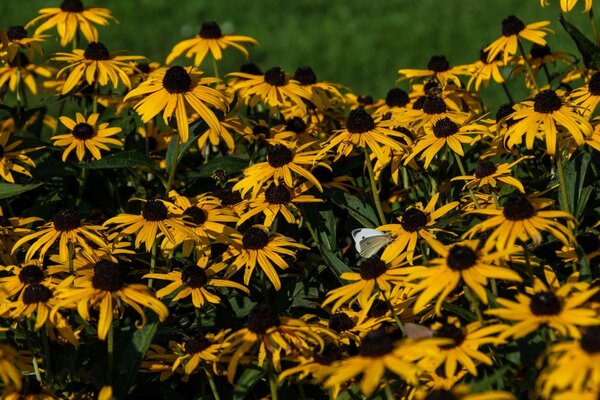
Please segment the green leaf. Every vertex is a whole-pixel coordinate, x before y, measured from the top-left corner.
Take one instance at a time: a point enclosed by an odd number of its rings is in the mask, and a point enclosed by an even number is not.
[[[148,319],[148,323],[141,329],[135,329],[132,337],[122,351],[115,352],[115,368],[117,375],[114,386],[115,394],[115,398],[125,398],[129,391],[133,386],[141,363],[156,333],[158,325],[158,317],[152,312]]]
[[[79,167],[89,169],[112,169],[135,168],[144,168],[152,170],[159,170],[158,166],[152,159],[141,153],[136,151],[124,151],[118,152],[106,156],[99,160],[77,164]]]
[[[329,199],[337,205],[348,212],[349,214],[366,228],[374,228],[379,225],[377,216],[374,209],[365,201],[358,197],[345,192],[332,190],[328,192]]]
[[[336,222],[332,208],[319,203],[317,206],[313,205],[303,206],[302,213],[310,224],[315,233],[317,234],[320,244],[330,251],[334,251],[337,247],[336,228]]]
[[[562,14],[560,17],[560,23],[575,43],[582,56],[585,66],[590,69],[600,69],[600,48],[584,35],[574,26],[566,21]]]
[[[244,371],[238,380],[234,388],[233,395],[233,400],[241,400],[246,399],[249,393],[259,380],[264,376],[266,372],[262,369],[256,366],[248,366]]]
[[[9,198],[20,194],[34,189],[42,185],[42,183],[30,184],[25,185],[19,184],[4,183],[0,183],[0,199]]]
[[[223,170],[229,175],[236,175],[248,166],[248,160],[244,158],[236,156],[225,156],[211,159],[208,163],[202,165],[195,171],[191,172],[188,176],[191,178],[206,178],[211,177],[216,170]]]
[[[590,195],[591,191],[583,189],[583,186],[589,163],[591,160],[591,156],[588,152],[583,154],[567,162],[564,168],[567,196],[569,204],[569,212],[578,219],[583,212]],[[565,206],[562,200],[562,196],[559,196],[559,202],[563,210]]]
[[[347,272],[351,272],[351,270],[343,261],[338,258],[336,254],[326,249],[321,245],[319,248],[327,265],[329,265],[337,275],[339,277],[343,273]]]

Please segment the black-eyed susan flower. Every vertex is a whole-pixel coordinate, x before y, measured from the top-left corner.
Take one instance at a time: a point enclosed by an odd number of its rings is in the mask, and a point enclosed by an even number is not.
[[[573,105],[578,106],[586,110],[586,113],[592,114],[600,101],[600,72],[597,72],[592,75],[587,84],[573,91],[569,95],[569,103]]]
[[[238,135],[250,134],[250,129],[243,121],[243,120],[236,115],[229,115],[220,120],[220,130],[216,130],[210,127],[199,136],[197,140],[198,148],[202,151],[207,145],[216,146],[222,143],[224,143],[228,150],[229,155],[235,151],[235,137]]]
[[[267,181],[273,179],[276,186],[283,182],[289,187],[294,187],[295,177],[301,177],[315,185],[318,189],[322,191],[322,187],[318,181],[309,171],[308,166],[320,165],[317,160],[320,158],[318,150],[305,150],[312,144],[309,143],[298,147],[291,145],[277,144],[268,146],[266,161],[255,164],[249,167],[244,170],[244,178],[237,182],[232,189],[241,191],[241,195],[244,196],[252,189],[252,197],[256,197],[259,191]]]
[[[511,115],[511,119],[516,122],[508,130],[505,135],[504,143],[509,148],[521,143],[524,135],[527,149],[532,149],[535,138],[540,137],[545,140],[547,153],[552,156],[556,153],[557,144],[560,138],[565,137],[574,140],[576,144],[580,146],[584,144],[586,138],[592,135],[592,127],[588,120],[579,114],[575,106],[563,101],[554,90],[544,90],[535,95],[533,101],[526,101]],[[564,129],[558,129],[559,125]]]
[[[408,126],[416,130],[422,126],[427,125],[432,125],[439,121],[447,118],[459,125],[469,118],[470,114],[450,108],[446,99],[436,93],[442,89],[435,89],[436,94],[428,94],[416,100],[413,104],[413,108],[402,108],[394,109],[391,122],[397,126]]]
[[[448,117],[445,117],[430,125],[424,127],[425,134],[418,138],[410,149],[410,153],[403,162],[406,166],[413,158],[420,154],[420,159],[424,159],[424,168],[428,168],[435,155],[447,146],[455,153],[459,156],[464,156],[463,144],[469,144],[473,142],[477,135],[483,135],[489,132],[487,127],[474,121],[465,121],[461,124],[457,124]]]
[[[521,182],[512,176],[511,169],[517,164],[527,157],[522,157],[511,163],[507,163],[497,164],[487,159],[479,160],[479,161],[472,175],[458,176],[451,179],[452,181],[461,180],[467,181],[462,189],[466,188],[470,189],[486,187],[495,189],[501,186],[506,185],[513,186],[521,192],[524,193],[524,188]]]
[[[398,81],[410,79],[421,78],[421,79],[430,78],[434,79],[440,83],[442,87],[445,87],[450,81],[459,87],[461,86],[460,75],[466,75],[468,71],[464,66],[459,66],[451,67],[447,59],[444,55],[434,55],[429,59],[426,69],[401,69],[397,72],[401,75]]]
[[[223,188],[218,190],[214,195],[221,200],[221,205],[225,208],[233,211],[236,216],[241,216],[247,208],[247,202],[244,201],[241,194],[239,190],[232,190],[233,184],[228,184]]]
[[[98,42],[98,34],[94,24],[105,26],[108,25],[108,20],[113,18],[109,10],[105,8],[93,7],[85,7],[81,0],[62,0],[60,7],[43,8],[38,11],[40,15],[28,23],[24,28],[28,28],[42,22],[35,32],[36,36],[54,27],[56,27],[61,40],[61,46],[65,46],[75,39],[78,30],[82,33],[88,42]]]
[[[525,23],[515,16],[511,15],[502,21],[502,36],[486,47],[484,51],[488,52],[488,61],[493,61],[498,54],[502,54],[502,58],[506,63],[509,58],[517,53],[519,45],[519,37],[540,45],[546,45],[545,36],[551,31],[547,26],[551,23],[548,21],[542,21],[526,25]]]
[[[12,173],[13,172],[18,173],[31,178],[31,173],[25,167],[35,168],[36,166],[35,162],[28,156],[25,154],[40,149],[38,148],[18,148],[24,142],[21,140],[13,140],[9,142],[11,135],[7,134],[0,134],[0,176],[6,181],[12,183],[16,182]]]
[[[176,295],[171,299],[173,302],[190,297],[195,308],[201,308],[207,303],[218,304],[222,301],[219,296],[208,290],[210,288],[233,288],[249,294],[248,289],[242,285],[233,281],[213,277],[228,266],[223,263],[217,263],[207,267],[200,266],[189,262],[182,262],[180,271],[171,271],[165,274],[156,273],[146,274],[144,278],[156,279],[161,280],[170,281],[171,283],[157,291],[156,296],[161,299],[177,291]]]
[[[239,79],[232,83],[233,89],[237,91],[243,102],[250,107],[254,107],[260,103],[268,105],[272,114],[278,109],[291,105],[297,106],[304,115],[306,112],[305,100],[310,100],[311,96],[310,92],[301,86],[299,82],[291,78],[279,67],[273,67],[268,70],[262,75],[256,75],[238,72],[228,74]]]
[[[400,108],[406,107],[410,103],[410,99],[409,94],[402,89],[397,87],[396,87],[389,90],[385,98],[385,103],[377,108],[373,113],[373,117],[385,116],[390,115],[395,109]]]
[[[188,104],[208,125],[214,132],[220,132],[221,128],[217,117],[211,107],[226,113],[228,106],[225,96],[219,91],[208,86],[209,84],[217,82],[219,79],[202,77],[200,72],[192,68],[186,69],[180,66],[174,66],[167,69],[161,68],[148,75],[147,79],[125,96],[124,101],[136,97],[143,96],[143,98],[135,104],[134,109],[140,115],[144,123],[150,121],[153,117],[162,112],[164,122],[168,124],[171,118],[176,117],[177,129],[182,143],[187,142],[189,135],[189,121],[187,108]]]
[[[136,323],[139,329],[146,324],[147,318],[142,307],[149,308],[156,313],[161,321],[165,320],[169,313],[167,307],[153,296],[145,285],[126,283],[126,267],[110,261],[100,261],[94,266],[93,275],[81,276],[73,280],[73,286],[61,288],[56,294],[57,300],[50,316],[63,308],[76,308],[80,316],[88,322],[92,319],[90,309],[98,309],[97,333],[100,340],[105,340],[113,322],[113,315],[125,305],[129,306],[137,312],[142,320]]]
[[[439,197],[439,193],[435,193],[425,207],[420,202],[411,207],[406,208],[402,215],[398,218],[399,224],[389,224],[381,226],[377,229],[390,233],[392,240],[385,249],[381,257],[385,261],[390,261],[402,255],[406,251],[406,259],[412,264],[414,257],[414,253],[419,237],[427,241],[435,238],[435,232],[440,230],[434,227],[436,220],[440,218],[458,206],[458,202],[451,202],[437,209],[435,208]]]
[[[475,91],[479,91],[481,84],[485,84],[485,87],[489,87],[489,85],[492,80],[497,83],[500,84],[504,83],[505,81],[500,69],[505,66],[505,65],[500,54],[497,55],[495,59],[488,61],[488,52],[483,49],[480,52],[480,59],[470,66],[469,67],[471,76],[468,82],[467,87],[469,90],[474,83]]]
[[[342,102],[342,96],[338,89],[340,85],[332,82],[322,81],[318,81],[314,70],[309,66],[297,67],[293,79],[299,82],[300,86],[310,93],[311,95],[309,100],[320,110],[324,110],[337,102]]]
[[[586,329],[579,340],[556,343],[548,349],[548,365],[541,373],[538,379],[538,388],[543,395],[550,399],[553,394],[569,389],[575,391],[589,389],[600,388],[600,324]]]
[[[19,357],[18,352],[10,346],[4,343],[0,343],[0,380],[4,385],[13,386],[18,390],[22,387],[22,375],[17,366],[16,362]]]
[[[43,268],[42,264],[36,260],[19,266],[15,265],[10,265],[6,267],[2,267],[0,270],[12,273],[11,275],[0,277],[0,291],[5,299],[9,299],[20,296],[23,290],[27,285],[44,283],[50,285],[52,284],[52,280],[48,273],[48,270]]]
[[[494,262],[501,261],[517,250],[513,247],[507,248],[500,252],[492,253],[482,249],[478,249],[478,241],[467,241],[449,246],[445,246],[431,238],[428,243],[441,257],[430,260],[428,267],[406,267],[407,281],[418,281],[410,290],[411,295],[419,295],[413,307],[417,313],[422,310],[435,298],[435,311],[437,315],[441,315],[442,303],[462,280],[480,299],[485,305],[488,301],[486,287],[489,279],[495,279],[521,282],[522,280],[518,273],[507,268],[494,265]]]
[[[335,131],[323,146],[320,155],[332,149],[336,149],[335,161],[342,157],[348,157],[355,148],[367,148],[374,154],[377,159],[386,160],[386,155],[384,148],[389,148],[401,153],[406,153],[406,149],[403,143],[393,138],[398,138],[407,144],[411,143],[411,139],[403,133],[390,128],[394,125],[392,120],[377,121],[361,106],[350,111],[349,115],[346,121],[345,128]]]
[[[254,45],[258,43],[255,39],[247,36],[235,35],[223,35],[219,25],[213,21],[208,21],[202,23],[199,33],[196,37],[184,40],[176,44],[172,49],[166,60],[166,64],[170,64],[174,60],[185,53],[186,58],[194,58],[193,64],[198,67],[209,52],[214,59],[218,61],[222,59],[222,51],[230,46],[239,50],[247,57],[250,55],[244,45],[250,44]]]
[[[67,94],[76,87],[83,78],[89,86],[97,85],[104,86],[111,84],[115,90],[121,81],[126,88],[131,88],[131,83],[129,78],[124,69],[129,67],[129,62],[136,60],[143,59],[143,56],[128,56],[111,54],[103,43],[97,42],[89,42],[85,50],[76,48],[72,53],[57,53],[53,58],[54,60],[64,62],[68,64],[58,72],[57,77],[60,78],[64,74],[68,74],[64,84],[62,87],[61,94]]]
[[[494,246],[500,251],[511,248],[517,241],[526,242],[532,239],[536,245],[542,243],[542,232],[549,232],[564,244],[567,245],[575,240],[573,235],[569,228],[558,222],[556,218],[573,219],[572,215],[564,211],[552,210],[543,210],[553,204],[553,200],[532,197],[528,197],[519,192],[514,192],[507,199],[502,208],[491,207],[474,210],[469,212],[489,216],[490,218],[477,224],[467,232],[467,236],[472,237],[478,233],[489,230],[493,230],[486,243],[486,247]]]
[[[537,278],[534,282],[534,287],[528,290],[528,294],[518,293],[514,301],[502,298],[495,298],[500,307],[486,310],[486,314],[493,315],[505,320],[514,321],[515,324],[503,330],[499,337],[504,338],[512,337],[516,339],[527,335],[545,325],[563,335],[578,339],[581,337],[581,327],[598,325],[597,313],[593,309],[586,307],[585,303],[597,292],[598,288],[579,290],[578,285],[571,282],[561,285],[556,282],[550,288]]]
[[[164,200],[154,200],[144,201],[140,214],[120,214],[104,222],[104,226],[116,224],[113,230],[120,232],[121,235],[126,235],[135,234],[135,247],[139,248],[143,242],[147,251],[150,251],[155,243],[164,240],[168,240],[172,245],[176,245],[178,242],[173,233],[177,231],[181,234],[179,237],[188,237],[194,240],[200,240],[190,227],[185,226],[182,214],[174,214],[171,210],[176,209],[173,204]]]
[[[584,253],[585,257],[589,260],[600,256],[600,237],[596,234],[592,232],[585,232],[575,236],[576,243],[568,246],[563,246],[556,254],[566,262],[576,262],[580,259],[577,253],[577,246],[581,247]]]
[[[27,227],[34,222],[41,221],[41,219],[36,217],[8,217],[0,207],[0,260],[5,265],[13,265],[17,263],[17,259],[16,256],[11,254],[14,243],[23,237],[33,233],[33,230]]]
[[[560,0],[560,5],[562,12],[570,12],[576,5],[578,1],[579,0]],[[593,0],[584,0],[584,12],[588,12],[592,9]],[[550,4],[551,0],[540,0],[540,4],[544,7]]]
[[[23,26],[16,25],[8,28],[5,33],[6,35],[7,42],[3,50],[6,51],[6,62],[13,62],[21,51],[26,51],[29,59],[33,59],[35,52],[41,56],[43,55],[43,51],[39,43],[43,42],[47,35],[35,35],[30,37],[27,30]]]
[[[309,194],[304,194],[312,185],[309,184],[299,185],[294,188],[289,188],[286,184],[282,183],[278,185],[272,183],[265,189],[260,192],[257,197],[248,201],[248,210],[237,220],[237,227],[249,219],[262,213],[264,217],[262,225],[270,227],[278,215],[282,215],[285,220],[291,224],[298,224],[301,213],[297,206],[306,203],[313,203],[324,201]]]
[[[360,306],[365,309],[371,298],[379,291],[386,293],[388,297],[393,286],[404,282],[406,262],[403,262],[401,257],[397,257],[391,263],[387,263],[378,256],[372,256],[364,261],[359,268],[359,272],[348,272],[341,274],[340,279],[353,282],[334,289],[329,292],[327,297],[322,306],[333,303],[332,310],[334,312],[343,304],[348,302],[351,304],[357,300]]]
[[[100,150],[111,151],[107,145],[122,147],[123,143],[120,140],[113,137],[122,131],[122,128],[116,127],[110,127],[109,123],[102,123],[98,124],[100,113],[92,113],[87,119],[80,113],[76,113],[75,120],[65,116],[61,116],[58,120],[71,132],[53,136],[54,145],[64,148],[62,160],[66,161],[70,153],[74,150],[79,161],[83,161],[87,149],[94,159],[99,160],[102,156]]]
[[[288,354],[295,352],[307,351],[316,348],[323,349],[324,341],[304,322],[297,319],[281,316],[267,304],[257,304],[248,314],[245,327],[230,334],[225,340],[227,346],[219,356],[229,358],[227,369],[227,378],[229,382],[233,383],[237,368],[243,356],[257,348],[259,356],[257,360],[258,367],[262,367],[267,359],[271,362],[275,371],[281,371],[281,353]]]
[[[337,175],[340,171],[337,164],[333,163],[316,166],[309,171],[313,174],[324,189],[335,189],[346,192],[356,189],[352,184],[352,178],[347,175]]]
[[[69,209],[63,209],[56,213],[52,221],[45,224],[38,228],[37,232],[28,235],[18,240],[13,247],[12,252],[14,252],[26,243],[33,241],[29,246],[25,255],[25,260],[28,261],[32,259],[35,254],[39,252],[38,257],[41,261],[46,253],[55,242],[59,239],[59,254],[61,262],[67,261],[75,249],[82,248],[91,252],[90,244],[102,247],[106,247],[106,243],[100,233],[102,227],[85,223],[76,211]]]
[[[232,234],[230,238],[230,244],[223,256],[223,261],[229,265],[228,269],[226,273],[226,277],[230,277],[242,268],[244,271],[244,284],[248,285],[256,266],[260,268],[273,285],[276,290],[281,290],[281,283],[274,265],[283,270],[287,269],[289,265],[282,256],[295,257],[297,249],[310,249],[292,239],[277,233],[270,233],[266,227],[259,225],[255,225],[245,231],[243,235],[238,233]]]
[[[36,81],[38,77],[49,78],[53,75],[53,69],[43,65],[31,63],[24,53],[20,52],[12,62],[8,62],[0,66],[0,85],[3,86],[7,84],[10,91],[14,93],[18,90],[19,82],[22,81],[27,89],[34,95],[38,93],[38,87]]]

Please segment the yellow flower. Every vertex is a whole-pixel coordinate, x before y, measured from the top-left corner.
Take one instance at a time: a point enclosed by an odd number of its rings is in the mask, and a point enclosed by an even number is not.
[[[40,148],[20,149],[16,149],[24,142],[21,140],[14,140],[9,144],[8,142],[11,135],[7,134],[0,134],[0,176],[8,182],[15,183],[15,180],[11,172],[12,171],[26,176],[31,177],[31,173],[23,166],[36,167],[35,162],[25,154],[39,149]]]
[[[82,0],[63,0],[59,8],[43,8],[38,11],[40,15],[28,23],[25,27],[26,29],[42,21],[45,21],[36,29],[35,34],[37,35],[50,29],[56,27],[61,40],[61,46],[65,46],[76,38],[78,28],[89,43],[98,41],[98,34],[94,24],[103,25],[108,25],[108,20],[113,18],[108,9],[95,7],[84,7]]]
[[[37,32],[33,37],[29,37],[27,30],[21,26],[18,25],[9,27],[5,33],[6,37],[6,48],[1,50],[6,51],[6,62],[13,62],[20,52],[22,50],[26,50],[29,57],[27,58],[32,59],[35,51],[41,56],[43,55],[43,51],[39,43],[44,41],[44,38],[48,37],[48,35],[37,36]]]
[[[49,78],[53,75],[53,70],[47,66],[30,63],[24,53],[20,52],[13,61],[0,66],[0,86],[3,86],[8,83],[8,87],[11,92],[17,92],[19,79],[22,81],[30,92],[35,95],[38,93],[36,78],[39,77]]]
[[[520,19],[512,15],[502,21],[502,36],[494,41],[484,49],[488,54],[488,62],[495,60],[498,54],[502,54],[502,60],[506,63],[512,55],[517,54],[519,43],[519,37],[540,45],[545,45],[547,41],[543,38],[551,31],[547,26],[551,23],[547,20],[526,25]]]
[[[475,87],[475,91],[479,91],[482,82],[487,88],[492,79],[497,83],[504,83],[504,79],[500,70],[505,65],[499,53],[494,60],[488,61],[488,52],[483,48],[480,52],[480,59],[471,66],[470,65],[471,73],[471,77],[468,82],[467,87],[469,90],[474,82]]]
[[[16,366],[16,362],[19,356],[16,350],[6,344],[0,343],[0,381],[5,385],[14,385],[17,390],[20,390],[22,386],[22,377],[21,373]]]
[[[587,84],[580,88],[576,89],[569,94],[569,103],[581,107],[585,109],[586,113],[592,114],[600,101],[600,72],[597,72],[592,75]]]
[[[421,78],[432,78],[440,83],[443,88],[450,82],[454,83],[456,86],[461,87],[461,82],[458,75],[466,75],[469,70],[462,66],[451,67],[448,61],[444,55],[434,55],[428,60],[427,69],[422,70],[418,69],[401,69],[397,72],[401,75],[398,82],[408,79]]]
[[[560,5],[562,12],[569,12],[574,8],[578,1],[579,0],[560,0]],[[585,0],[584,3],[584,12],[590,12],[592,7],[593,0]],[[550,0],[540,0],[540,3],[542,7],[544,7],[550,4]]]
[[[250,54],[242,44],[258,44],[256,40],[248,36],[232,35],[223,35],[219,26],[215,21],[202,22],[200,32],[196,37],[182,41],[175,45],[166,59],[166,64],[170,64],[175,59],[184,53],[187,58],[194,57],[194,65],[198,68],[210,50],[213,59],[218,61],[222,59],[222,51],[230,46],[240,50],[247,58]]]
[[[511,163],[503,163],[498,165],[491,161],[487,160],[479,160],[477,166],[472,175],[458,176],[451,179],[452,181],[461,180],[467,181],[462,189],[471,189],[485,187],[490,187],[496,189],[500,184],[513,186],[521,192],[524,193],[524,188],[521,182],[515,178],[511,176],[511,168],[524,159],[532,157],[522,157]]]

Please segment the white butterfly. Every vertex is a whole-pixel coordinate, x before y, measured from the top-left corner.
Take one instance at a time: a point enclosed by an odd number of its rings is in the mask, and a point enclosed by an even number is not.
[[[418,339],[429,338],[434,336],[434,332],[430,329],[422,325],[417,324],[408,322],[404,324],[407,336],[413,339]]]
[[[352,236],[355,242],[356,251],[364,258],[368,258],[376,254],[380,249],[389,244],[391,239],[389,234],[375,229],[365,228],[357,229],[352,231]]]

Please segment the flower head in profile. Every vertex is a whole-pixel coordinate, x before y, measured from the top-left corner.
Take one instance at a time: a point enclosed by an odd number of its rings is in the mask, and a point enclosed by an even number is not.
[[[54,69],[42,64],[36,64],[31,62],[23,52],[19,52],[13,61],[5,63],[0,66],[0,86],[4,86],[8,84],[8,88],[11,92],[16,93],[18,88],[18,82],[22,81],[29,92],[34,95],[38,94],[38,87],[37,80],[40,78],[51,78],[54,72]]]
[[[572,11],[577,4],[579,0],[560,0],[560,7],[563,13]],[[584,12],[589,13],[592,8],[593,0],[584,0]],[[544,7],[549,5],[551,2],[551,0],[540,0],[540,4]]]
[[[17,173],[31,178],[31,174],[26,167],[35,168],[36,164],[27,154],[28,153],[37,150],[36,148],[18,148],[24,142],[21,140],[11,140],[9,144],[9,140],[12,135],[0,133],[0,175],[6,182],[15,183],[15,179],[12,173]]]
[[[36,36],[56,26],[60,39],[61,46],[66,46],[75,39],[79,29],[88,42],[98,42],[98,33],[95,25],[108,25],[108,20],[113,18],[109,10],[105,8],[93,7],[85,7],[81,0],[63,0],[59,7],[43,8],[38,11],[40,15],[29,22],[25,27],[27,29],[41,22],[35,32]]]
[[[398,81],[418,78],[422,79],[431,78],[437,80],[443,88],[450,82],[454,83],[456,86],[460,87],[461,83],[459,75],[466,75],[469,71],[463,66],[459,66],[451,67],[447,59],[444,55],[434,55],[429,59],[426,69],[401,69],[397,72],[401,75]]]
[[[548,21],[543,21],[525,25],[525,23],[515,16],[511,15],[502,21],[502,36],[494,41],[484,49],[488,54],[488,62],[495,60],[498,54],[502,54],[502,58],[504,62],[508,61],[510,57],[516,54],[518,50],[520,37],[521,38],[540,45],[546,45],[545,36],[551,31],[547,26],[551,23]]]
[[[249,54],[244,44],[257,44],[258,42],[251,37],[238,35],[223,35],[220,27],[215,21],[208,21],[202,23],[200,30],[197,36],[193,38],[184,40],[176,44],[171,51],[166,60],[167,65],[177,58],[185,53],[186,58],[194,58],[193,62],[194,66],[199,67],[206,56],[209,52],[214,59],[218,61],[222,59],[222,51],[229,47],[233,47],[240,51],[248,58]]]
[[[466,182],[463,188],[473,189],[476,188],[491,188],[495,189],[507,185],[512,186],[523,193],[525,191],[522,183],[511,175],[511,169],[517,164],[527,157],[522,157],[511,163],[506,163],[498,164],[486,159],[480,159],[472,175],[459,176],[452,178],[452,181],[462,180]]]
[[[27,52],[28,58],[32,60],[36,52],[41,56],[43,55],[43,51],[39,43],[43,42],[47,35],[39,35],[29,36],[28,30],[19,25],[15,25],[8,28],[5,33],[6,37],[6,46],[1,50],[6,51],[6,62],[14,62],[15,59],[21,51]]]

